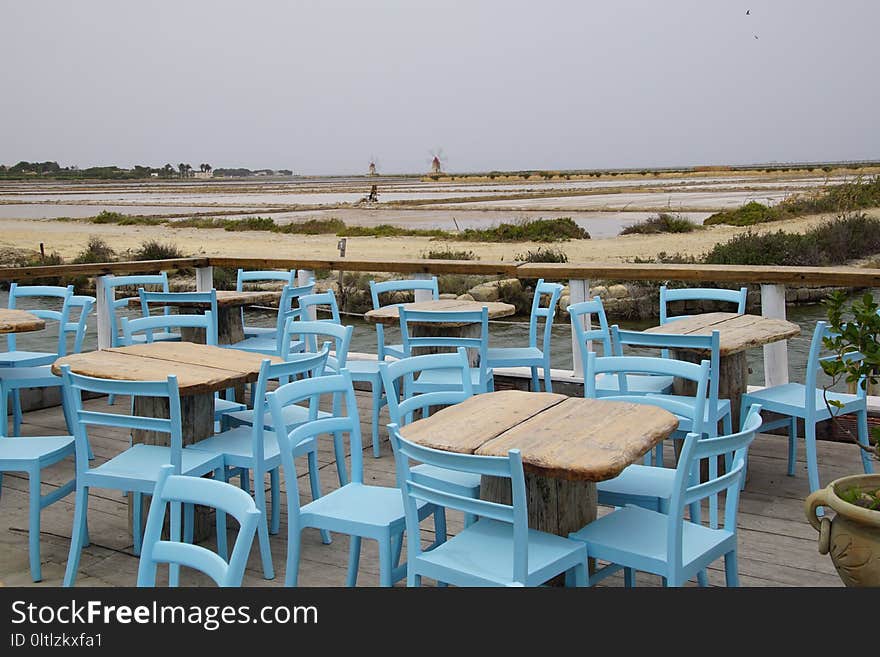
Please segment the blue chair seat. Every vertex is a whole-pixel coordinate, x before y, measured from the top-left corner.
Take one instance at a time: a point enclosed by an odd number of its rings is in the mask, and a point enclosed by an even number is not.
[[[517,361],[518,366],[523,360],[533,360],[540,365],[543,363],[544,355],[542,351],[536,347],[525,347],[493,348],[488,348],[488,358],[493,367],[498,367],[505,366],[503,361]]]
[[[429,389],[433,391],[444,389],[455,390],[460,390],[462,386],[462,375],[461,371],[453,369],[433,369],[423,371],[414,382],[414,390],[418,391],[423,387],[430,387]],[[476,392],[485,392],[480,386],[480,372],[479,368],[470,368],[470,374],[472,385]],[[489,380],[493,377],[490,369],[488,376]]]
[[[454,491],[468,497],[479,497],[481,476],[477,474],[463,472],[426,464],[414,465],[410,470],[413,475],[413,481],[438,488],[460,487],[462,491]]]
[[[627,394],[646,394],[650,393],[665,394],[672,390],[673,382],[673,376],[628,374],[626,379],[627,385]],[[609,374],[600,374],[596,380],[596,388],[599,393],[612,392],[619,392],[619,379],[617,375]]]
[[[156,445],[134,444],[125,451],[106,462],[89,470],[89,475],[96,477],[106,476],[114,478],[123,477],[131,481],[138,480],[150,488],[145,492],[150,492],[158,478],[161,467],[170,462],[170,448]],[[181,473],[187,475],[194,473],[200,474],[222,466],[222,455],[186,447],[182,451]]]
[[[275,335],[267,336],[261,336],[247,337],[243,340],[236,343],[224,346],[230,348],[255,353],[261,353],[269,355],[277,355],[278,351],[278,342]],[[290,352],[295,353],[303,351],[304,347],[304,342],[296,340],[290,342]]]
[[[765,410],[784,413],[789,415],[794,414],[801,416],[805,414],[804,403],[807,388],[802,384],[796,383],[788,383],[767,388],[746,394],[750,403],[760,403]],[[865,405],[864,401],[859,399],[857,395],[828,391],[828,399],[840,402],[846,407],[859,408]],[[816,388],[815,393],[815,401],[817,412],[817,417],[826,419],[829,415],[824,400],[823,390]]]
[[[420,571],[423,575],[454,584],[462,569],[462,565],[466,563],[470,582],[473,578],[484,579],[487,584],[502,585],[515,585],[512,578],[514,548],[513,525],[485,518],[481,518],[452,538],[430,550],[419,555]],[[572,567],[587,560],[583,545],[564,537],[529,529],[528,534],[528,578],[526,585],[539,585],[551,578],[568,562]],[[548,575],[545,571],[551,567],[554,571]]]
[[[617,477],[597,483],[598,503],[613,506],[624,506],[628,504],[634,504],[641,507],[662,511],[671,497],[675,476],[675,469],[671,468],[649,466],[638,464],[633,464],[624,469]]]
[[[379,373],[379,360],[347,360],[345,366],[351,373],[354,381],[375,380],[381,383],[381,377]]]
[[[74,441],[74,436],[52,436],[44,437],[11,438],[0,439],[0,468],[7,470],[14,470],[11,461],[24,461],[37,460],[45,462],[53,462],[58,457],[62,457],[73,453]]]
[[[390,356],[396,359],[402,359],[406,357],[406,353],[402,344],[394,344],[390,345],[385,345],[384,347],[385,357]]]
[[[401,531],[404,526],[404,512],[403,501],[400,489],[366,485],[354,481],[301,507],[300,513],[306,526],[318,526],[325,529],[356,535],[369,535],[377,529],[389,527],[399,527]],[[420,503],[419,509],[433,509],[428,505]],[[313,518],[321,519],[316,523],[309,522]]]
[[[191,445],[188,449],[221,453],[226,457],[231,459],[226,465],[238,465],[236,459],[249,462],[253,460],[253,453],[252,442],[253,436],[251,427],[242,426],[220,433]],[[263,430],[263,443],[264,457],[266,461],[276,460],[280,454],[277,438],[273,432]]]
[[[9,389],[54,386],[61,386],[61,378],[51,373],[51,366],[45,365],[46,366],[8,368],[9,372],[5,372],[0,367],[0,377],[3,381],[4,386]]]
[[[309,420],[309,409],[305,406],[291,405],[283,408],[282,412],[288,430]],[[254,409],[249,409],[230,413],[226,416],[236,423],[249,426],[253,425]],[[263,417],[263,424],[264,428],[270,429],[274,428],[271,412],[266,411]],[[317,417],[319,419],[332,417],[332,413],[323,411],[318,411]]]
[[[153,342],[160,342],[167,341],[172,342],[177,342],[181,341],[181,335],[176,333],[161,331],[155,331],[153,334]],[[147,342],[146,335],[133,335],[131,338],[131,342],[135,344],[142,344]]]
[[[258,327],[246,326],[244,329],[244,334],[246,338],[257,337],[263,337],[270,336],[274,339],[277,335],[277,327]]]
[[[686,404],[693,408],[697,401],[692,397],[664,394],[652,394],[648,395],[653,398],[666,399]],[[730,399],[718,399],[715,411],[715,417],[719,419],[731,413]],[[679,416],[679,424],[678,431],[683,432],[690,432],[692,423],[690,419]],[[704,416],[704,426],[708,429],[710,428],[708,424],[712,410],[710,406],[711,400],[707,400],[705,405]]]
[[[667,559],[667,535],[669,519],[667,515],[635,506],[626,506],[596,520],[570,535],[570,538],[586,543],[588,557],[619,563],[632,563],[632,555],[645,564],[645,569],[654,568],[661,571]],[[724,529],[713,529],[686,521],[682,522],[682,562],[685,573],[698,570],[702,565],[736,549],[736,535]]]
[[[51,365],[59,356],[55,353],[26,351],[17,350],[0,353],[0,367],[27,367],[45,365]]]
[[[235,411],[240,411],[246,409],[245,404],[229,400],[224,399],[220,397],[215,397],[214,402],[214,415],[215,421],[219,420],[222,416]]]

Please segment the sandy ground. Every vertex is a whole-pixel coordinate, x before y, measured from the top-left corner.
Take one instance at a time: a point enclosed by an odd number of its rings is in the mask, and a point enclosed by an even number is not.
[[[85,246],[90,235],[100,235],[122,256],[126,250],[136,250],[144,241],[153,240],[175,244],[187,255],[238,256],[260,258],[337,258],[337,237],[332,235],[312,236],[279,234],[264,232],[229,232],[219,229],[173,229],[163,226],[142,226],[94,225],[82,223],[32,220],[0,220],[0,246],[38,250],[42,241],[47,253],[56,251],[67,259],[75,256]],[[728,226],[715,226],[689,234],[621,236],[603,239],[569,241],[554,245],[564,250],[571,262],[621,262],[637,257],[651,257],[660,252],[702,255],[718,242],[722,242],[748,229]],[[512,260],[516,254],[541,246],[535,243],[472,243],[448,241],[433,241],[427,238],[366,238],[348,238],[347,257],[361,259],[419,258],[428,249],[450,248],[471,250],[484,260]],[[755,232],[775,231],[802,232],[827,220],[830,216],[815,216],[752,227]],[[880,218],[880,209],[872,209],[868,214]]]

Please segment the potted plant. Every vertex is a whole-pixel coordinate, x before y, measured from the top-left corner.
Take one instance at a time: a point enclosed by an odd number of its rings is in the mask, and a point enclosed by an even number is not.
[[[819,531],[819,552],[830,555],[840,577],[847,586],[880,586],[880,474],[846,476],[833,481],[824,489],[813,492],[805,501],[805,511],[812,526]],[[874,460],[880,462],[880,426],[873,429],[869,447],[860,444],[850,429],[840,424],[835,413],[843,404],[828,396],[828,390],[840,381],[869,390],[877,384],[880,373],[880,307],[869,293],[854,302],[848,312],[844,308],[846,294],[838,291],[826,300],[829,332],[822,342],[832,355],[820,363],[830,380],[822,393],[833,422]],[[835,511],[833,519],[817,515],[819,507],[829,507]]]

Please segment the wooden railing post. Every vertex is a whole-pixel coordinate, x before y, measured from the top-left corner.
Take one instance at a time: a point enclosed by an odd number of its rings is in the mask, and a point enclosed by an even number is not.
[[[418,289],[414,291],[414,302],[420,302],[431,301],[433,297],[430,290]],[[429,273],[416,273],[412,278],[419,280],[430,280],[433,276]]]
[[[106,349],[112,346],[111,341],[111,326],[110,309],[107,303],[107,288],[106,284],[107,276],[102,275],[95,277],[95,283],[97,334],[97,343],[98,349]]]
[[[314,280],[314,270],[299,269],[298,274],[298,285],[301,286],[307,285],[310,281]],[[308,320],[313,321],[317,320],[317,315],[315,306],[310,306],[307,313]]]
[[[764,364],[764,378],[766,386],[782,385],[789,382],[787,340],[782,340],[763,346]],[[786,319],[785,292],[785,286],[780,284],[761,284],[761,309],[763,317],[782,319]]]
[[[573,279],[569,281],[569,289],[570,305],[572,305],[588,300],[590,289],[590,281],[583,279]],[[584,377],[583,366],[577,337],[574,325],[571,325],[571,343],[573,363],[573,375],[576,377]],[[589,329],[589,316],[584,316],[580,319],[574,321],[583,321],[585,328]]]
[[[213,277],[213,266],[196,267],[196,291],[201,292],[209,292],[214,288]]]

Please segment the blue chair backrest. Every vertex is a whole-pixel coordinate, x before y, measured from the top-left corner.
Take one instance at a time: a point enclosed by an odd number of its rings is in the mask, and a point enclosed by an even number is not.
[[[529,347],[537,347],[537,325],[539,318],[544,318],[544,323],[542,344],[544,353],[550,349],[553,320],[555,316],[558,302],[563,288],[562,284],[552,283],[545,283],[543,279],[538,279],[534,291],[534,295],[529,324]],[[543,298],[548,297],[547,306],[541,306]]]
[[[319,320],[317,318],[310,321],[317,321],[332,322],[337,324],[341,324],[340,314],[337,301],[335,295],[332,291],[327,291],[322,293],[316,293],[303,295],[298,298],[298,308],[291,310],[286,313],[286,318],[294,317],[298,317],[303,320],[311,320],[308,311],[311,307],[328,306],[331,317]]]
[[[805,393],[806,397],[804,401],[806,410],[814,412],[825,408],[825,403],[821,398],[817,399],[814,390],[822,387],[817,380],[821,371],[821,361],[837,359],[835,355],[822,356],[824,345],[823,339],[834,335],[825,321],[818,321],[812,337],[806,365]],[[867,389],[864,377],[856,383],[856,395],[860,398],[865,398],[867,394]],[[859,352],[854,351],[848,353],[843,357],[848,361],[862,361],[866,358]]]
[[[388,427],[395,458],[398,486],[402,489],[407,531],[408,559],[414,559],[422,552],[421,546],[418,508],[421,502],[432,503],[444,508],[457,510],[480,517],[513,525],[513,545],[512,580],[525,585],[528,571],[528,523],[527,502],[523,468],[520,451],[516,449],[510,450],[507,457],[495,457],[460,454],[427,448],[408,441],[400,435],[398,425],[391,423]],[[463,497],[432,486],[426,480],[413,481],[410,468],[410,460],[460,472],[505,478],[511,481],[512,504],[507,504]]]
[[[478,350],[481,371],[486,369],[489,336],[488,321],[488,308],[484,307],[478,311],[434,311],[410,310],[401,304],[399,308],[399,317],[404,353],[412,356],[412,350],[420,348],[441,347],[455,348],[462,347]],[[480,328],[480,337],[444,336],[414,336],[409,326],[409,322],[427,324],[477,324]]]
[[[69,302],[74,293],[73,285],[65,286],[43,286],[37,285],[23,286],[13,282],[10,286],[8,301],[8,308],[13,309],[18,308],[18,300],[23,299],[56,300],[60,303],[60,310],[38,308],[34,309],[28,308],[27,312],[44,320],[57,321],[59,325],[58,330],[58,339],[55,352],[60,356],[67,354],[67,346],[65,328],[68,323],[70,309]],[[10,333],[6,335],[8,351],[16,351],[16,333]]]
[[[601,342],[603,349],[603,355],[607,356],[613,353],[609,326],[600,296],[594,296],[592,300],[582,302],[568,306],[567,310],[570,316],[571,323],[574,329],[582,360],[586,359],[586,353],[593,350],[588,343]],[[598,328],[586,328],[588,323],[592,326],[591,316],[595,315],[598,322]]]
[[[117,310],[126,307],[132,299],[139,298],[134,296],[116,298],[116,288],[124,287],[139,288],[146,286],[158,286],[162,292],[169,292],[169,285],[166,271],[159,274],[149,275],[115,276],[111,275],[105,276],[105,299],[109,313],[111,328],[111,346],[118,346],[122,345],[121,336],[121,329]],[[171,312],[167,308],[165,312]]]
[[[295,488],[296,472],[294,461],[297,446],[304,441],[324,434],[349,433],[351,474],[349,479],[353,483],[363,483],[363,449],[357,403],[350,372],[344,368],[341,373],[292,381],[267,394],[267,400],[272,416],[281,455],[286,480],[292,483],[287,492],[293,492],[298,506],[298,493]],[[280,430],[285,424],[283,409],[288,406],[308,401],[309,420],[290,431]],[[338,409],[332,417],[318,418],[321,397],[344,400],[344,404],[333,405]],[[293,511],[288,509],[289,514],[293,515]]]
[[[720,332],[716,330],[709,335],[686,335],[647,333],[640,331],[622,330],[615,324],[612,328],[612,342],[617,356],[623,356],[623,345],[647,348],[656,348],[665,351],[670,348],[690,349],[708,352],[710,365],[709,394],[710,399],[717,402],[719,394],[720,366]],[[716,405],[710,406],[710,411],[717,411]],[[710,418],[710,422],[715,418]]]
[[[382,307],[381,301],[379,295],[390,292],[401,291],[430,290],[433,300],[439,299],[439,290],[437,276],[433,276],[429,279],[414,279],[394,280],[379,282],[370,280],[370,289],[373,308],[377,309]]]
[[[244,291],[244,283],[262,281],[278,281],[283,282],[288,286],[295,287],[297,273],[296,269],[284,270],[285,271],[275,270],[247,271],[243,269],[239,268],[237,274],[236,291]]]
[[[307,352],[316,353],[320,350],[319,343],[325,342],[317,338],[332,338],[334,343],[334,356],[328,357],[327,368],[338,373],[340,369],[345,367],[354,327],[331,322],[318,320],[314,321],[302,321],[293,316],[288,318],[281,336],[280,355],[282,359],[287,360],[291,357],[290,352],[290,345],[292,340],[303,340]]]
[[[699,300],[712,300],[733,303],[737,305],[736,313],[744,315],[745,311],[748,291],[746,287],[734,290],[715,288],[691,288],[669,289],[665,286],[661,286],[659,307],[660,313],[660,324],[682,318],[689,317],[689,315],[670,316],[668,313],[667,304],[676,301]]]
[[[379,368],[386,394],[389,414],[392,423],[403,426],[405,417],[410,417],[413,411],[430,406],[446,406],[459,403],[473,395],[473,389],[467,351],[461,346],[456,353],[442,354],[431,354],[406,358],[391,362],[379,362]],[[408,395],[406,380],[410,380],[415,374],[430,370],[459,370],[462,383],[461,390],[452,390],[432,391],[416,395]],[[398,392],[403,392],[403,400],[399,401]],[[404,386],[399,384],[404,380]]]
[[[174,475],[172,466],[162,466],[153,494],[145,530],[138,571],[137,587],[155,587],[157,565],[161,563],[176,564],[199,570],[209,576],[221,587],[240,586],[259,519],[260,513],[252,497],[241,489],[224,482],[204,478]],[[168,503],[187,504],[196,504],[215,508],[233,516],[239,524],[239,531],[228,563],[217,554],[201,546],[183,542],[162,540],[162,532]]]
[[[298,302],[301,297],[311,295],[314,289],[314,280],[306,285],[300,286],[293,286],[287,285],[283,287],[279,303],[278,312],[276,320],[276,332],[279,338],[283,330],[285,323],[288,317],[298,315]],[[296,301],[297,307],[293,306]]]
[[[162,308],[163,314],[168,315],[171,308],[189,303],[194,304],[208,304],[207,310],[213,313],[214,318],[218,317],[218,310],[216,290],[212,290],[204,292],[150,292],[140,287],[138,294],[140,299],[143,317],[149,317],[154,314],[150,311],[158,306]]]
[[[751,406],[740,433],[714,438],[703,438],[695,433],[689,433],[683,443],[675,475],[667,522],[667,552],[668,562],[682,568],[684,508],[698,508],[698,503],[705,499],[716,496],[722,492],[726,492],[725,507],[722,530],[736,532],[736,516],[747,451],[762,423],[760,404]],[[733,454],[726,472],[701,483],[699,462]]]
[[[660,407],[680,417],[690,419],[692,423],[692,431],[699,434],[703,431],[710,367],[709,360],[703,360],[700,365],[668,358],[659,358],[632,356],[617,356],[599,357],[593,352],[588,352],[584,366],[585,378],[584,391],[587,398],[597,398],[596,377],[600,374],[618,375],[619,394],[601,397],[605,401],[626,401]],[[647,395],[628,395],[626,374],[643,374],[673,376],[695,382],[697,389],[694,405],[670,398],[664,398]]]
[[[94,426],[153,431],[170,435],[170,462],[176,475],[181,473],[182,445],[181,405],[176,375],[169,375],[166,381],[133,381],[104,379],[75,374],[70,369],[70,365],[62,365],[63,392],[74,421],[74,431],[76,450],[76,468],[78,476],[88,470],[89,465],[88,426]],[[169,399],[169,418],[163,418],[140,416],[122,413],[85,410],[82,403],[82,392],[89,392],[107,395],[129,395],[133,397],[151,397]]]
[[[216,346],[218,341],[217,330],[217,324],[211,311],[207,311],[202,315],[159,315],[134,319],[121,318],[123,333],[122,344],[131,345],[135,334],[143,333],[147,343],[151,343],[155,340],[152,332],[158,329],[167,331],[173,328],[196,328],[205,329],[206,335],[206,344]]]
[[[79,317],[74,321],[68,316],[68,321],[64,327],[64,331],[74,336],[74,343],[71,353],[80,353],[82,348],[87,329],[88,318],[95,307],[96,301],[95,297],[84,295],[75,295],[70,297],[69,304],[71,311],[75,309],[79,311]]]

